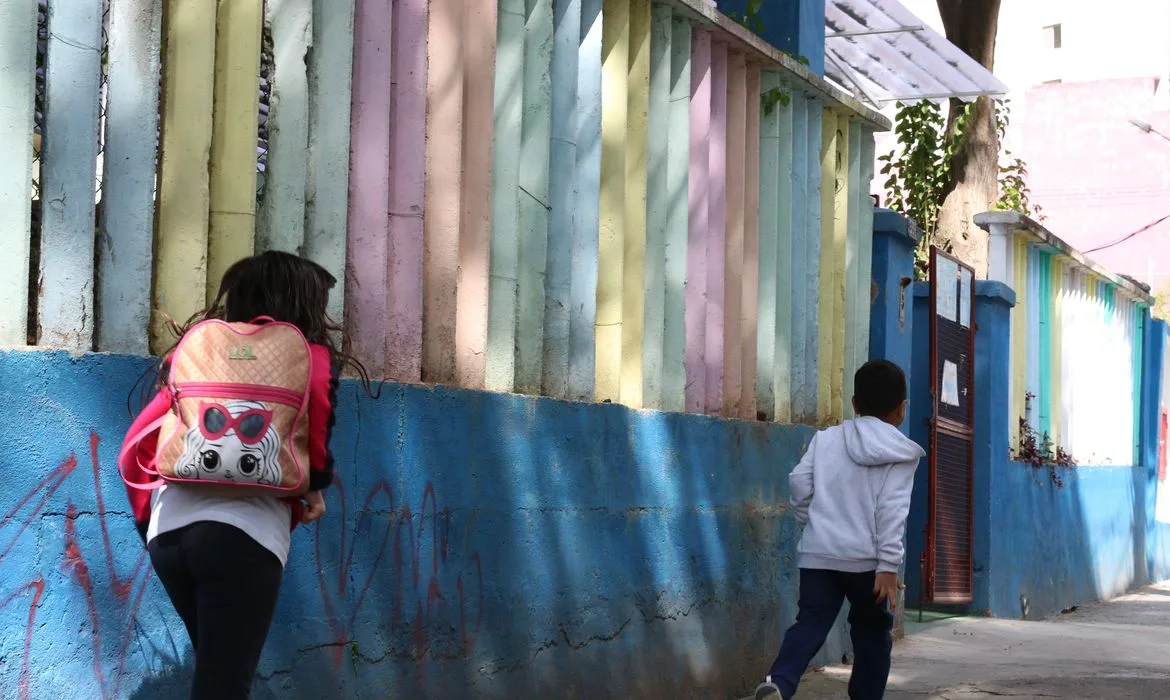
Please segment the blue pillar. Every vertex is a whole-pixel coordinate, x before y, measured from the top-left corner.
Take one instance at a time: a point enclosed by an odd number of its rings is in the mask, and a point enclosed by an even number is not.
[[[760,27],[750,28],[754,31],[759,30],[759,36],[773,46],[794,56],[803,56],[808,59],[808,68],[819,76],[824,76],[825,8],[824,0],[764,0],[759,11]],[[718,9],[725,14],[742,17],[749,0],[717,0]]]
[[[908,373],[909,391],[909,403],[907,420],[902,431],[929,452],[929,440],[932,405],[930,389],[929,314],[929,286],[927,282],[914,282],[907,290],[906,322],[911,336],[911,359]],[[929,455],[921,461],[915,477],[912,499],[906,530],[905,567],[906,607],[916,607],[921,599],[921,558],[925,548],[925,539],[928,514]],[[877,218],[875,214],[875,251],[877,246]],[[874,342],[871,329],[871,355]]]
[[[902,367],[910,380],[912,366],[913,310],[912,284],[914,277],[914,252],[921,234],[914,222],[895,212],[885,209],[875,209],[873,229],[872,278],[876,293],[871,300],[870,319],[869,359],[887,359]]]
[[[1145,537],[1143,541],[1147,580],[1152,581],[1165,580],[1170,574],[1170,562],[1166,558],[1167,540],[1167,528],[1155,520],[1158,483],[1160,424],[1163,373],[1167,370],[1163,361],[1166,344],[1167,325],[1165,321],[1152,319],[1147,308],[1144,313],[1145,331],[1144,335],[1140,424],[1140,451],[1141,465],[1145,468],[1144,497],[1137,500],[1138,512],[1143,516]]]
[[[1009,460],[1010,363],[1003,359],[1011,356],[1010,312],[1016,301],[1015,290],[1000,282],[977,280],[974,318],[976,326],[975,352],[974,415],[973,543],[974,596],[968,611],[978,613],[991,608],[991,545],[993,540],[1000,543],[1011,542],[1010,538],[992,537],[992,528],[1003,524],[992,522],[992,492],[991,485],[992,465],[1007,465]]]

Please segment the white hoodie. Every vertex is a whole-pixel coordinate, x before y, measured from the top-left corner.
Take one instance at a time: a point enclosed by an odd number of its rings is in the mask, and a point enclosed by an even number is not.
[[[920,446],[905,436],[894,426],[872,417],[862,417],[822,431],[815,435],[803,457],[789,478],[792,505],[796,519],[804,528],[799,550],[801,568],[833,570],[847,572],[897,572],[904,556],[903,539],[911,498],[915,470],[924,452]]]

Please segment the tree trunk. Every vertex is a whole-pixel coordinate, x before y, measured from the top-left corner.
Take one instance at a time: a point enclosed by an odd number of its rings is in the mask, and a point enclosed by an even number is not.
[[[965,135],[951,162],[951,186],[944,199],[939,218],[939,244],[949,239],[957,256],[975,268],[977,277],[985,278],[987,273],[988,245],[987,233],[978,228],[973,221],[976,214],[989,210],[998,197],[998,161],[999,147],[993,99],[981,96],[977,101]],[[993,70],[996,37],[1001,0],[937,0],[947,39],[989,70]],[[952,99],[947,134],[953,133],[956,115],[963,105],[960,100]]]

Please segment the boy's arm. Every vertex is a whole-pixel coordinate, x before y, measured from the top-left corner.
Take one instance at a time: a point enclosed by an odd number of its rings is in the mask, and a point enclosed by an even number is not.
[[[813,470],[816,436],[814,436],[801,459],[789,476],[790,496],[790,501],[796,521],[802,527],[807,524],[809,506],[813,497],[814,489]]]
[[[890,467],[884,483],[878,495],[876,513],[876,530],[878,545],[879,573],[897,573],[902,563],[904,552],[903,540],[911,499],[915,471],[918,465],[918,461],[899,463]]]

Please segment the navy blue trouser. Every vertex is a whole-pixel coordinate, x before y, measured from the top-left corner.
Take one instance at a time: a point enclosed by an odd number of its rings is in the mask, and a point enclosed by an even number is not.
[[[878,604],[874,598],[875,572],[852,573],[824,570],[801,569],[799,607],[796,623],[785,633],[779,654],[770,671],[771,679],[786,699],[794,696],[803,674],[824,643],[846,599],[852,604],[848,618],[854,652],[854,661],[848,690],[851,700],[880,700],[884,694],[891,663],[893,618],[886,603]]]

